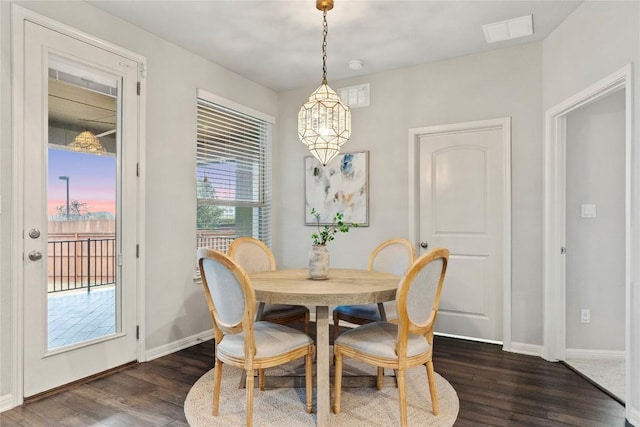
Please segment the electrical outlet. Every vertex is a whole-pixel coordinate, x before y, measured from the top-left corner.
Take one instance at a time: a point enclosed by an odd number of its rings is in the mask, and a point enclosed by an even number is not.
[[[581,323],[590,323],[590,310],[588,309],[582,309],[581,312]]]

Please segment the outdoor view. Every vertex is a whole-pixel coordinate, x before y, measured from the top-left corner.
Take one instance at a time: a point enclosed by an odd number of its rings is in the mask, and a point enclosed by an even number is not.
[[[87,71],[78,69],[68,64],[60,64],[58,68],[49,70],[49,129],[47,191],[48,242],[47,247],[48,291],[48,349],[52,350],[105,336],[117,332],[116,286],[117,280],[117,206],[116,185],[117,173],[116,126],[117,83],[96,75],[95,81],[87,78]]]

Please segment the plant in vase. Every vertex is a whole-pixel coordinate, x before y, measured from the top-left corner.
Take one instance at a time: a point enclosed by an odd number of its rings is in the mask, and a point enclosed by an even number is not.
[[[331,224],[326,224],[321,227],[320,222],[320,214],[312,207],[311,214],[316,218],[317,228],[319,230],[311,235],[313,244],[309,258],[309,273],[311,278],[315,280],[320,280],[328,278],[329,268],[329,254],[326,244],[335,239],[335,236],[338,232],[347,233],[351,227],[358,227],[358,223],[348,224],[343,221],[344,216],[342,212],[336,213]]]

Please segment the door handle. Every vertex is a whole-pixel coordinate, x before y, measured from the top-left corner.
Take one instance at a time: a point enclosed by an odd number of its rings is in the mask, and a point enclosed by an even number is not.
[[[34,228],[35,229],[31,229],[28,234],[30,238],[35,239],[39,238],[40,236],[40,232],[39,230]]]
[[[420,241],[420,245],[423,249],[427,249],[429,245],[427,241],[422,241],[421,243]]]
[[[40,260],[42,257],[42,253],[34,250],[34,251],[29,252],[28,256],[30,260],[35,261]]]

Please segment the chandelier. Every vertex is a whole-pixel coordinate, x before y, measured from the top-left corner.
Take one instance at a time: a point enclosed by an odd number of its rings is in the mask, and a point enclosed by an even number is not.
[[[68,146],[71,150],[81,152],[92,154],[102,155],[106,154],[106,150],[99,140],[94,134],[89,131],[83,131],[75,137],[75,138]]]
[[[343,104],[335,91],[328,86],[326,75],[326,42],[328,27],[326,18],[327,12],[333,8],[334,0],[316,0],[316,9],[323,11],[323,41],[322,45],[323,59],[323,75],[322,84],[310,95],[309,99],[301,108],[298,115],[298,134],[301,141],[306,145],[313,156],[324,166],[340,152],[340,147],[350,139],[351,127],[351,113],[349,107]]]

